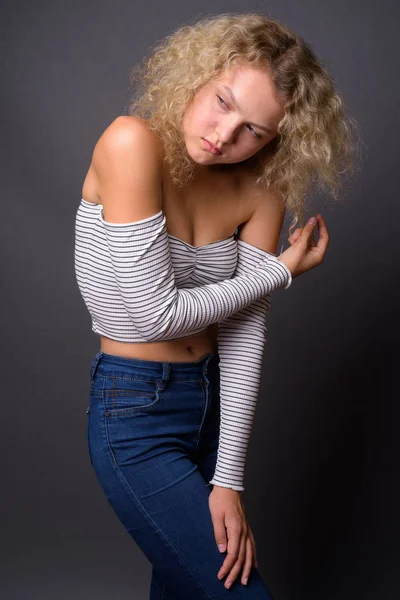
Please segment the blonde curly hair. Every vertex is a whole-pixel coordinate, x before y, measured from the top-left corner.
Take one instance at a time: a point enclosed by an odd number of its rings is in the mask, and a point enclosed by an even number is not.
[[[284,115],[279,124],[276,137],[246,162],[254,173],[254,181],[261,191],[270,187],[279,194],[284,212],[288,206],[294,215],[288,231],[290,236],[299,221],[303,227],[307,193],[316,185],[328,192],[337,201],[342,174],[353,175],[357,164],[356,147],[351,136],[358,130],[356,121],[346,116],[344,101],[327,72],[321,65],[311,47],[302,38],[276,20],[257,13],[236,14],[226,13],[204,18],[193,24],[184,25],[156,44],[150,56],[143,59],[142,63],[133,67],[130,73],[130,86],[136,91],[128,106],[128,113],[144,119],[163,142],[165,160],[174,183],[179,187],[187,186],[193,177],[195,164],[187,152],[183,137],[182,120],[186,109],[200,87],[221,74],[233,64],[243,64],[264,69],[271,75],[277,91],[284,103]]]

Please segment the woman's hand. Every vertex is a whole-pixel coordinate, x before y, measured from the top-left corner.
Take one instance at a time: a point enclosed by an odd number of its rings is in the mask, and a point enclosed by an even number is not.
[[[229,551],[217,576],[220,580],[228,574],[224,585],[227,589],[236,579],[243,567],[241,582],[245,586],[253,565],[257,568],[256,550],[254,537],[246,518],[241,493],[230,488],[226,488],[214,485],[209,497],[209,505],[217,546],[223,545],[222,552]]]
[[[290,269],[293,278],[305,272],[322,263],[324,257],[329,243],[329,236],[327,228],[322,215],[316,214],[316,223],[312,224],[309,220],[303,228],[297,228],[288,239],[291,246],[277,258]],[[316,224],[318,224],[319,237],[316,246],[314,240],[314,231]]]

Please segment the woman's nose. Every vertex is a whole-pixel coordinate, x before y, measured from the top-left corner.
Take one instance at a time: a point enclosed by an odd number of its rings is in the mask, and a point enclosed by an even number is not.
[[[232,143],[234,139],[235,131],[233,127],[223,127],[225,128],[220,127],[216,133],[217,138],[220,142],[224,144],[228,144]]]
[[[234,142],[237,136],[240,129],[241,125],[240,117],[232,112],[224,118],[220,120],[217,128],[218,130],[217,134],[220,141],[225,144],[229,144]]]

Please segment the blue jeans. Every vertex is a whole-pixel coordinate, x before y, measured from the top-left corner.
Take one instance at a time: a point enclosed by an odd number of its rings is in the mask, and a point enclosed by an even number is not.
[[[218,448],[220,413],[219,390],[219,354],[207,354],[196,362],[161,362],[126,358],[108,354],[101,351],[96,354],[91,367],[90,405],[87,410],[87,436],[90,460],[103,491],[120,521],[153,566],[149,600],[189,600],[212,599],[273,600],[271,595],[257,568],[253,567],[246,587],[241,584],[241,571],[229,591],[224,586],[225,578],[220,581],[216,576],[227,554],[219,552],[215,539],[208,500],[213,485],[208,483],[214,473]]]

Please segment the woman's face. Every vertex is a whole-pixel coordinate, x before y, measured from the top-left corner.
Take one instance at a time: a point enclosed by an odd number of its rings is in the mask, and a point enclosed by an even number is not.
[[[188,153],[195,162],[204,166],[216,164],[241,162],[255,154],[277,135],[277,127],[284,114],[283,101],[278,95],[273,82],[268,73],[259,69],[245,65],[234,65],[218,78],[210,81],[198,90],[192,102],[188,107],[183,117],[183,132]],[[207,142],[217,147],[222,153],[215,153]]]

